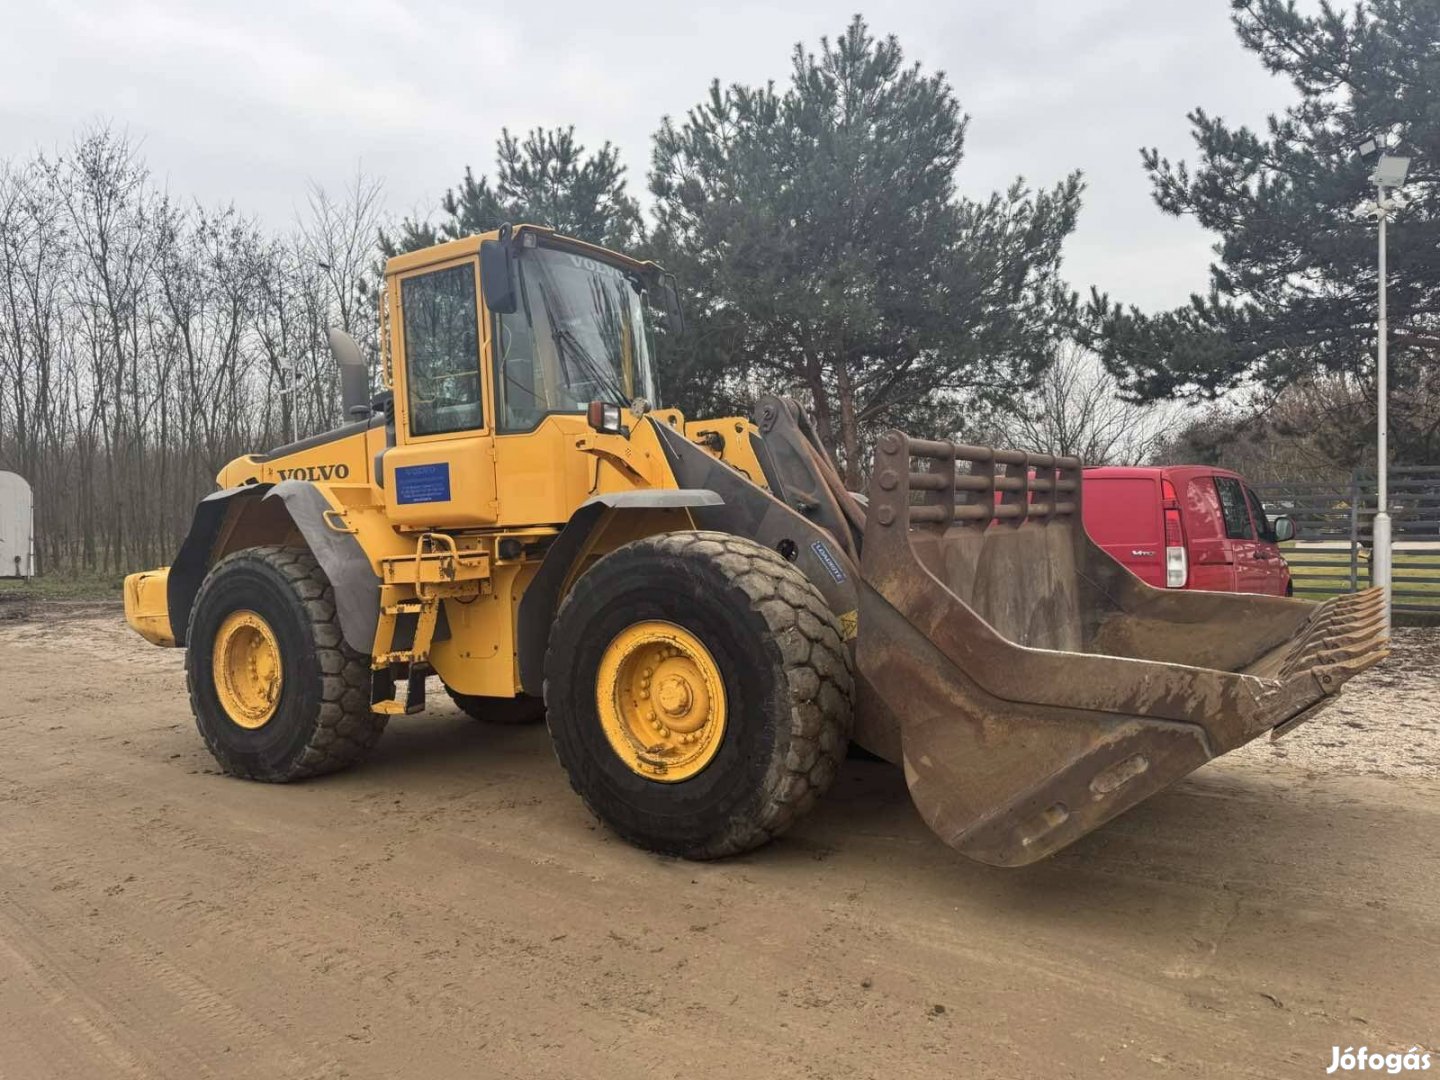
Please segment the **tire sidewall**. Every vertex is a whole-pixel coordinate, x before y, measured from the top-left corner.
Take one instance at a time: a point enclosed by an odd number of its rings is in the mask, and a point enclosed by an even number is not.
[[[266,562],[242,553],[219,565],[204,584],[194,606],[187,637],[187,666],[198,729],[226,770],[259,779],[285,778],[316,732],[322,695],[322,681],[311,624],[290,582]],[[213,650],[216,633],[224,619],[236,610],[252,610],[268,623],[278,642],[282,672],[281,696],[274,714],[263,726],[249,730],[231,720],[218,698],[213,677]]]
[[[751,819],[780,778],[790,739],[790,693],[782,655],[767,624],[741,588],[708,562],[678,557],[642,541],[606,556],[577,581],[555,624],[547,657],[547,718],[557,755],[580,792],[622,836],[650,848],[677,854],[700,854],[723,837],[732,823]],[[649,620],[670,622],[694,633],[709,651],[721,674],[726,698],[726,726],[719,749],[703,770],[682,782],[661,782],[638,775],[616,754],[600,723],[595,686],[602,655],[617,635],[632,624]]]

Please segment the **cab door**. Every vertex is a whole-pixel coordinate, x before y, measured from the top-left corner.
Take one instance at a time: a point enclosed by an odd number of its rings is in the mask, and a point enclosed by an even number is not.
[[[1274,530],[1259,498],[1248,485],[1242,485],[1251,512],[1256,534],[1256,558],[1264,566],[1266,574],[1264,592],[1273,595],[1286,595],[1288,580],[1288,565],[1279,546]]]
[[[1269,573],[1265,557],[1259,550],[1253,523],[1242,483],[1237,478],[1217,475],[1214,480],[1220,500],[1226,536],[1231,546],[1235,576],[1235,592],[1262,593],[1268,591]]]
[[[483,362],[488,343],[478,290],[478,260],[472,256],[412,271],[394,278],[391,289],[397,444],[384,452],[381,473],[393,522],[416,528],[453,528],[491,524],[498,519],[493,427]]]

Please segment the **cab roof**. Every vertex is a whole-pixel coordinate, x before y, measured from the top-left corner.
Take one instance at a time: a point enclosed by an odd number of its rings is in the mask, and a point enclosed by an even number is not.
[[[496,229],[446,242],[422,249],[393,256],[386,261],[385,274],[389,276],[436,263],[478,254],[482,242],[499,239],[502,229]],[[526,224],[514,226],[512,235],[517,238],[526,233],[536,234],[540,242],[546,246],[566,249],[641,273],[652,273],[660,270],[656,263],[636,260],[619,252],[560,234],[548,227]]]

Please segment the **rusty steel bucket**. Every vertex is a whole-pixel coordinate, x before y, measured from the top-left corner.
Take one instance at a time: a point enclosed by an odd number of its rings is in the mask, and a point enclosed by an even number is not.
[[[899,728],[899,752],[913,800],[930,827],[957,851],[987,864],[1018,867],[1053,853],[1221,754],[1268,732],[1281,733],[1320,711],[1349,679],[1387,654],[1383,594],[1375,589],[1318,603],[1270,596],[1159,589],[1142,582],[1090,540],[1081,521],[1081,463],[1076,459],[913,439],[893,430],[877,446],[864,532],[856,657],[864,690]]]

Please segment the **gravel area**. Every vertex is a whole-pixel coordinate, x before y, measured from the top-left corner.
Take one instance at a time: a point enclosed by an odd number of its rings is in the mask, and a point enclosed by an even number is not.
[[[1336,704],[1275,742],[1262,738],[1225,757],[1225,763],[1266,768],[1297,768],[1313,774],[1371,775],[1395,778],[1440,779],[1440,627],[1398,627],[1393,631],[1391,655],[1384,663],[1347,683]]]

